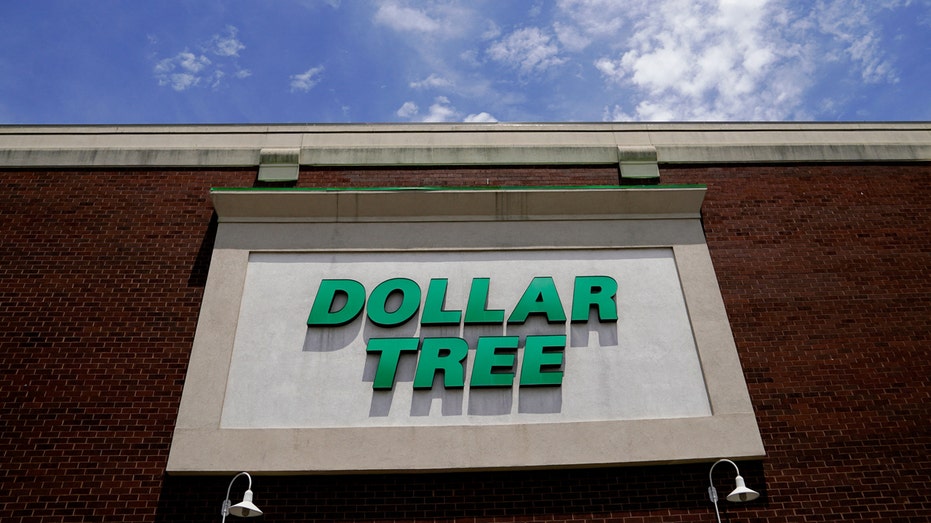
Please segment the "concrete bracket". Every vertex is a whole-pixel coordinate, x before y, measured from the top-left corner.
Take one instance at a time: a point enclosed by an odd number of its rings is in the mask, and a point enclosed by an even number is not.
[[[656,147],[650,146],[641,146],[637,147],[627,146],[618,146],[618,159],[621,185],[652,185],[659,184],[660,178],[658,167]]]
[[[260,152],[260,160],[257,180],[263,182],[297,182],[299,175],[299,164],[300,148],[263,148]]]

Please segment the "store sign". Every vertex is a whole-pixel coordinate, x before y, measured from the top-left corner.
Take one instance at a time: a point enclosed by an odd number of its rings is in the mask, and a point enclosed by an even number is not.
[[[368,322],[384,327],[399,327],[409,322],[420,313],[423,293],[417,282],[408,278],[393,278],[376,285],[366,301],[366,289],[359,281],[348,279],[326,279],[321,282],[307,321],[309,328],[331,328],[347,324],[359,317],[365,307]],[[566,323],[567,314],[552,276],[535,276],[511,310],[487,308],[490,278],[472,278],[465,309],[446,309],[448,278],[430,279],[419,320],[420,325],[483,325],[524,324],[531,315],[543,316],[548,323]],[[489,387],[512,386],[518,346],[523,345],[520,379],[520,386],[560,385],[562,381],[563,352],[566,344],[566,335],[529,335],[523,341],[517,336],[480,336],[474,349],[474,362],[469,383],[471,387]],[[419,354],[413,386],[417,389],[432,388],[436,374],[442,374],[446,389],[465,386],[465,364],[470,348],[466,340],[459,337],[396,337],[369,339],[365,351],[379,355],[379,361],[373,383],[373,389],[389,389],[393,387],[401,355],[405,353]],[[587,322],[593,309],[598,321],[617,322],[617,282],[609,276],[576,276],[574,282],[570,309],[572,322]]]
[[[457,190],[375,191],[216,190],[212,194],[219,224],[167,468],[170,473],[227,472],[231,470],[277,473],[473,470],[674,462],[763,455],[762,444],[699,218],[703,187],[461,191]]]

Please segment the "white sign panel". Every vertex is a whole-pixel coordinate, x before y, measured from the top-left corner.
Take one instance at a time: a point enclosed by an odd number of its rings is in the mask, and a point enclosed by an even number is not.
[[[507,424],[694,417],[711,413],[672,250],[671,249],[529,250],[482,252],[252,253],[248,266],[221,423],[223,428],[295,428],[417,425]],[[526,322],[477,325],[421,325],[424,296],[432,279],[446,279],[445,310],[466,310],[473,280],[487,278],[487,309],[510,315],[534,278],[551,277],[566,315],[571,311],[578,276],[605,276],[616,282],[617,321],[602,321],[594,311],[586,321],[553,322],[543,314],[531,314]],[[399,326],[377,326],[364,311],[344,326],[308,325],[308,316],[322,281],[337,279],[359,281],[369,294],[381,283],[394,278],[410,278],[422,290],[416,315]],[[373,338],[417,338],[417,345],[430,338],[460,338],[469,348],[462,365],[464,387],[447,386],[443,372],[436,372],[431,388],[413,388],[420,350],[400,355],[389,391],[373,387],[380,359],[390,356],[366,350]],[[520,344],[510,357],[515,368],[497,370],[513,377],[511,385],[476,388],[470,379],[480,338],[517,336]],[[558,383],[541,386],[520,385],[526,339],[541,336],[565,336],[565,346],[552,349],[561,360]]]

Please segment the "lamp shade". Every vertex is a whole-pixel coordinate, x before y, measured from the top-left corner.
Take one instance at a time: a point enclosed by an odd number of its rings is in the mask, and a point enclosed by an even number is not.
[[[260,516],[264,513],[253,503],[253,493],[250,489],[245,491],[243,501],[229,507],[229,513],[235,516],[242,517],[251,517]]]
[[[741,475],[736,476],[736,488],[731,493],[727,495],[726,500],[733,502],[740,502],[751,501],[759,497],[759,493],[746,487],[744,479]]]

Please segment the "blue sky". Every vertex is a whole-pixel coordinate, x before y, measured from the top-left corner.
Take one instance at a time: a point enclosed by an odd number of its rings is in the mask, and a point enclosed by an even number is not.
[[[931,0],[562,0],[558,1],[508,0],[121,0],[3,0],[0,4],[0,124],[319,123],[406,122],[729,121],[929,121],[931,115]]]

